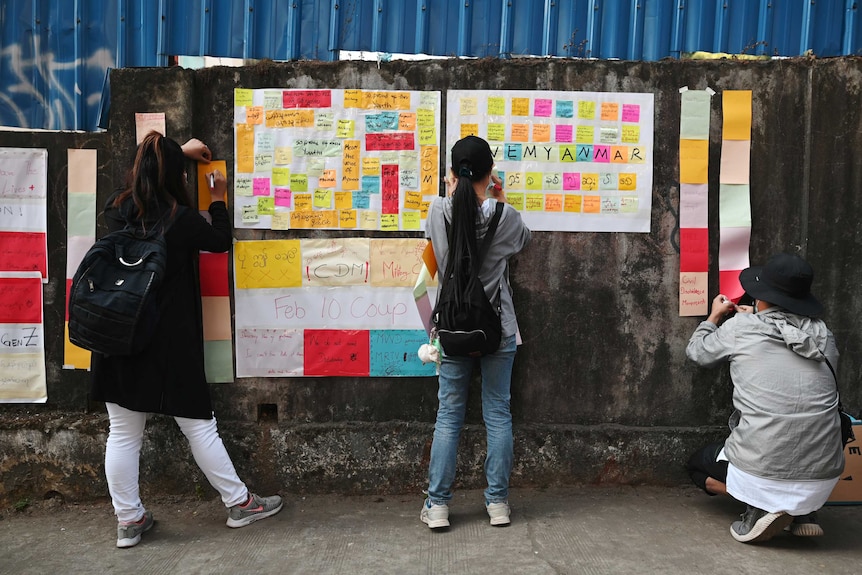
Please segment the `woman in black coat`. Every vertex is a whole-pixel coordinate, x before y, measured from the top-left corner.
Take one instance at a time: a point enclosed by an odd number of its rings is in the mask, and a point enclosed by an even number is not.
[[[240,527],[281,511],[282,503],[280,496],[262,497],[250,493],[238,476],[218,434],[204,371],[203,332],[195,259],[199,251],[224,252],[229,250],[232,242],[230,219],[224,202],[227,186],[225,175],[216,170],[209,174],[212,183],[210,213],[212,225],[194,208],[186,188],[185,157],[209,162],[210,152],[201,141],[194,139],[183,145],[152,131],[140,143],[125,188],[109,198],[104,217],[111,232],[129,225],[137,229],[163,228],[168,253],[166,275],[159,292],[160,318],[153,339],[141,353],[128,356],[109,356],[93,353],[93,399],[105,401],[110,421],[110,431],[106,445],[105,468],[108,485],[118,522],[117,547],[133,547],[153,524],[152,513],[145,509],[140,499],[138,481],[139,459],[147,413],[157,413],[173,416],[188,440],[195,460],[228,509],[228,527]]]

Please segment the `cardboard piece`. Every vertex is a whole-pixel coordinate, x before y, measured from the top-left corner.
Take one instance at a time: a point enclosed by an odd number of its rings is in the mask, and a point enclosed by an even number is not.
[[[862,421],[855,421],[853,429],[856,439],[845,446],[845,467],[835,488],[827,501],[827,505],[844,504],[862,504]]]

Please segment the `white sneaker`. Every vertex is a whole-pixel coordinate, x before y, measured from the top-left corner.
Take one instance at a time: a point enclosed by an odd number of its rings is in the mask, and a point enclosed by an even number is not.
[[[420,514],[420,520],[425,523],[432,529],[448,527],[450,526],[448,517],[449,513],[448,505],[441,505],[433,504],[430,499],[426,499],[422,507]]]
[[[510,508],[508,502],[496,502],[492,503],[486,503],[486,509],[490,519],[490,524],[493,526],[502,526],[510,524]]]

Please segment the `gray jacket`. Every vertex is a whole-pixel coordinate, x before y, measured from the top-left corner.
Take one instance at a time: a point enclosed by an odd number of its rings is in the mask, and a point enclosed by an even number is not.
[[[734,466],[753,475],[771,479],[800,481],[829,479],[839,476],[844,466],[843,447],[841,440],[836,381],[824,360],[824,355],[837,368],[838,353],[833,335],[822,320],[796,315],[775,307],[753,314],[737,314],[719,327],[705,320],[697,327],[687,346],[686,355],[699,365],[710,367],[729,360],[733,391],[733,404],[740,417],[725,445],[725,454]]]
[[[506,203],[493,242],[486,255],[479,273],[479,278],[491,302],[500,286],[502,314],[501,312],[502,336],[507,337],[515,334],[518,330],[511,289],[509,282],[508,259],[522,250],[528,243],[531,237],[531,232],[524,223],[518,211]],[[444,272],[447,264],[449,248],[445,221],[451,221],[451,198],[438,197],[431,203],[426,221],[425,236],[431,240],[438,265],[438,276]],[[487,230],[490,219],[480,208],[477,224],[477,237],[480,243]],[[489,214],[493,215],[497,201],[492,198],[487,200],[490,209]]]

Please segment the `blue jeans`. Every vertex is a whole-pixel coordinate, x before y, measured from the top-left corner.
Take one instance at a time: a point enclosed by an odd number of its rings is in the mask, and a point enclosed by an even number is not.
[[[464,423],[469,385],[474,365],[479,362],[482,378],[482,411],[487,433],[487,454],[484,467],[488,486],[485,492],[485,500],[490,503],[507,501],[509,480],[513,463],[512,419],[510,409],[510,389],[512,368],[517,348],[516,339],[513,335],[503,339],[497,352],[477,359],[460,357],[443,356],[439,371],[438,409],[430,458],[428,495],[433,504],[446,504],[453,498],[452,487],[455,475],[458,443]]]

